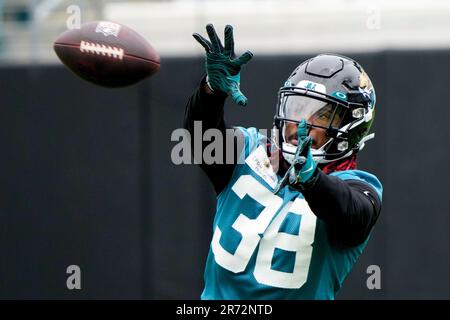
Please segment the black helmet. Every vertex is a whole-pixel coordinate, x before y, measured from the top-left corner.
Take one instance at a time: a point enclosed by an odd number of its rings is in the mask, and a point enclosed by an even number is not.
[[[315,127],[325,129],[328,137],[327,142],[318,149],[312,149],[313,156],[318,163],[330,162],[350,156],[363,148],[366,141],[374,137],[374,134],[368,135],[369,130],[375,117],[375,90],[368,76],[360,65],[356,61],[343,56],[332,54],[322,54],[305,61],[294,70],[285,83],[279,90],[277,107],[274,126],[278,129],[278,133],[275,137],[275,146],[282,150],[284,158],[291,163],[297,147],[288,143],[285,139],[284,131],[286,122],[298,123],[302,119],[306,119],[309,130]],[[311,119],[315,119],[313,124]]]

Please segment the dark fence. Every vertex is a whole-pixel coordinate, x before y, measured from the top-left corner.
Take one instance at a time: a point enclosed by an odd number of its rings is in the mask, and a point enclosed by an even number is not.
[[[166,298],[197,299],[201,293],[203,268],[211,235],[215,201],[212,187],[200,169],[192,165],[175,167],[170,160],[170,152],[175,143],[170,141],[171,131],[182,126],[185,104],[203,74],[203,58],[162,59],[162,69],[155,77],[130,88],[115,90],[100,88],[81,81],[61,66],[0,67],[0,298],[104,298]],[[339,299],[450,298],[450,222],[448,182],[450,110],[447,100],[450,80],[450,51],[416,51],[412,52],[383,52],[353,55],[371,76],[377,90],[376,140],[369,142],[359,158],[359,168],[375,173],[384,185],[383,211],[370,243],[345,283]],[[226,116],[229,123],[270,129],[275,107],[277,90],[294,67],[307,57],[303,56],[268,57],[255,57],[242,74],[242,88],[251,103],[245,108],[227,103]],[[67,290],[66,285],[66,267],[77,264],[81,269],[81,290]],[[369,290],[366,285],[368,265],[378,265],[381,269],[381,290]]]

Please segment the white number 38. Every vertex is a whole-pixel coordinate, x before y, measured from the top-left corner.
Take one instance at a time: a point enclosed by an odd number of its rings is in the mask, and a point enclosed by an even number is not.
[[[212,249],[217,263],[224,268],[235,273],[241,272],[245,270],[254,252],[259,245],[253,274],[259,283],[281,288],[299,288],[306,283],[312,254],[316,222],[316,218],[305,200],[298,198],[283,205],[283,199],[270,191],[250,175],[242,175],[231,188],[241,200],[247,195],[265,207],[255,219],[249,219],[246,214],[241,213],[231,227],[241,234],[242,238],[234,254],[230,253],[223,248],[220,243],[222,232],[218,225],[215,229],[212,241]],[[292,272],[285,272],[272,269],[272,259],[276,248],[288,251],[295,252],[295,264]],[[279,232],[280,227],[289,212],[301,216],[299,230],[293,234]]]

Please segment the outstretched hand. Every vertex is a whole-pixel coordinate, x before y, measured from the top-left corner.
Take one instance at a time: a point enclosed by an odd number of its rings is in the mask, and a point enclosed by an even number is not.
[[[192,36],[203,46],[206,51],[206,60],[207,82],[210,88],[214,91],[221,91],[232,97],[233,101],[239,105],[245,106],[248,102],[247,99],[240,90],[240,72],[242,68],[253,56],[252,52],[248,51],[235,59],[234,50],[233,28],[230,24],[225,26],[225,46],[224,48],[212,24],[207,24],[206,29],[210,41],[209,41],[196,32]]]

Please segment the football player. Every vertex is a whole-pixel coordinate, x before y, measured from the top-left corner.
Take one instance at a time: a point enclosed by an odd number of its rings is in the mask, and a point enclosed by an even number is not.
[[[229,95],[237,105],[247,105],[247,100],[240,90],[240,73],[243,66],[253,57],[249,51],[236,58],[234,54],[233,28],[227,24],[223,46],[211,23],[206,28],[209,40],[198,34],[192,35],[206,49],[206,75],[188,102],[185,113],[184,125],[193,135],[194,121],[202,121],[203,130],[217,128],[225,135],[227,129],[232,129],[243,144],[235,141],[236,161],[232,164],[200,164],[213,184],[217,195],[217,204],[213,227],[213,235],[204,275],[205,284],[201,299],[333,299],[366,245],[381,208],[382,185],[374,175],[356,169],[356,155],[373,135],[368,133],[375,116],[375,91],[369,77],[358,63],[346,57],[332,54],[319,55],[302,63],[294,70],[280,90],[274,125],[276,134],[268,148],[264,137],[254,128],[231,127],[224,120],[224,102]]]

